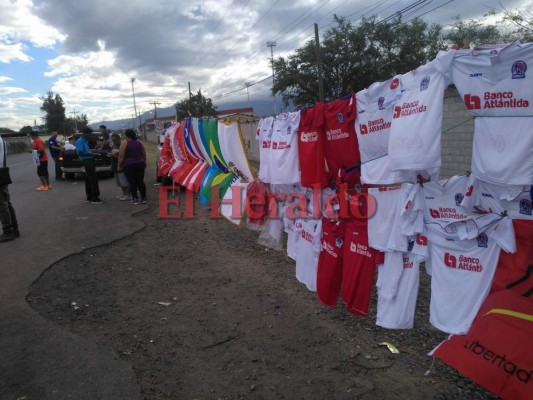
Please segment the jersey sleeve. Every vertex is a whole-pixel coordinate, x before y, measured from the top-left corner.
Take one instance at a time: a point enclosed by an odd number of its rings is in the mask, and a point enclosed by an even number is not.
[[[494,226],[488,236],[497,242],[500,247],[507,253],[516,253],[517,250],[516,245],[516,241],[514,228],[512,223],[512,219],[508,217],[504,217],[499,223]]]
[[[313,250],[318,253],[321,252],[322,248],[322,219],[318,220],[317,224],[313,238]]]

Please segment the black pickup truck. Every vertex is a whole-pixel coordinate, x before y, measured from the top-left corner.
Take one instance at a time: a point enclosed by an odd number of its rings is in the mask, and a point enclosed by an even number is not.
[[[111,172],[111,159],[107,156],[108,150],[102,150],[96,151],[95,149],[98,141],[104,139],[102,134],[98,132],[93,132],[93,135],[89,139],[89,146],[94,152],[95,167],[97,173],[102,174],[106,174],[112,177],[114,172]],[[59,157],[61,167],[66,179],[73,179],[76,173],[84,174],[84,169],[81,161],[78,156],[77,152],[74,150],[62,150]],[[80,134],[75,134],[74,137],[76,141],[82,135]]]

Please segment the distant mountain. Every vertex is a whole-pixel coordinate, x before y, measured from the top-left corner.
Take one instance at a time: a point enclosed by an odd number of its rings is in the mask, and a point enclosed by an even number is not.
[[[273,100],[258,100],[256,101],[251,101],[249,105],[246,101],[242,102],[232,102],[216,103],[217,110],[253,107],[255,115],[262,116],[273,115]],[[103,124],[110,130],[116,130],[132,128],[133,122],[131,118],[125,119],[100,121],[91,123],[90,126],[97,130],[98,126]],[[171,107],[157,108],[157,113],[158,117],[166,117],[175,115],[175,109],[172,105]],[[153,118],[153,112],[147,111],[141,114],[141,123],[143,124],[145,120]],[[281,112],[281,101],[278,97],[277,112]],[[138,126],[139,122],[137,118],[134,125]],[[293,111],[291,110],[282,110],[285,111]]]

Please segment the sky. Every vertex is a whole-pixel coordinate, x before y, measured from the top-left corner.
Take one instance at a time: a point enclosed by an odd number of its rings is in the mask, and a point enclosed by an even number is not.
[[[188,84],[194,94],[200,89],[222,110],[226,103],[242,102],[243,108],[261,100],[271,100],[269,89],[272,83],[270,61],[271,49],[275,57],[289,55],[314,37],[313,23],[317,23],[322,34],[332,25],[334,14],[347,17],[355,23],[363,16],[385,18],[410,5],[416,5],[404,17],[404,21],[419,16],[428,22],[449,25],[458,14],[462,19],[479,18],[493,8],[512,10],[533,8],[533,0],[373,0],[151,0],[94,0],[76,1],[54,0],[0,0],[0,126],[18,131],[24,126],[42,124],[41,99],[50,91],[62,97],[68,118],[86,113],[89,123],[110,120],[131,120],[135,113],[133,90],[137,113],[149,112],[156,107],[167,107],[188,97]],[[267,41],[275,41],[276,47],[267,47]]]

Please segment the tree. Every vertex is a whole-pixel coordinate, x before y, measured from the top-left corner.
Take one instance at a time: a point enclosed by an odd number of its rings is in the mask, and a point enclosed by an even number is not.
[[[76,133],[76,129],[80,132],[86,127],[88,126],[88,122],[87,115],[85,114],[78,115],[77,114],[75,118],[66,118],[64,125],[64,134],[66,135],[70,135],[74,133]]]
[[[488,15],[496,15],[503,12],[503,18],[498,22],[510,24],[511,30],[507,41],[519,40],[522,42],[529,42],[533,41],[533,12],[530,5],[530,9],[518,9],[514,11],[509,11],[505,8],[492,10]]]
[[[177,120],[180,121],[189,116],[204,117],[217,115],[216,108],[212,103],[212,100],[203,96],[200,89],[197,94],[193,95],[188,99],[182,100],[174,104],[176,111]]]
[[[27,135],[29,135],[32,131],[32,127],[30,126],[24,126],[24,127],[20,129],[20,133]]]
[[[471,45],[475,46],[478,45],[490,43],[498,43],[502,42],[503,38],[502,32],[494,25],[487,25],[483,23],[483,19],[479,20],[474,19],[465,21],[460,20],[460,16],[456,16],[451,28],[443,37],[446,41],[452,44],[455,44],[462,48],[467,48]]]
[[[345,18],[334,15],[336,25],[325,33],[320,45],[323,64],[324,95],[326,102],[366,87],[377,81],[387,80],[397,74],[408,72],[434,58],[437,52],[445,47],[441,37],[442,28],[438,25],[429,26],[426,22],[416,19],[405,25],[399,17],[389,22],[380,22],[374,17],[361,20],[358,25],[354,25]],[[318,83],[315,45],[314,41],[309,41],[286,59],[282,57],[274,60],[275,80],[272,93],[281,93],[285,107],[292,103],[298,107],[310,106],[318,100]]]
[[[55,97],[53,92],[49,91],[46,96],[39,98],[44,102],[40,109],[42,111],[47,114],[44,116],[45,128],[49,131],[63,131],[65,120],[65,109],[63,101],[59,94],[55,94]]]

